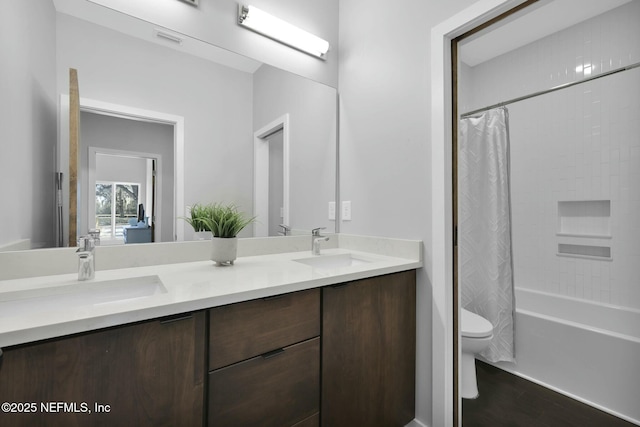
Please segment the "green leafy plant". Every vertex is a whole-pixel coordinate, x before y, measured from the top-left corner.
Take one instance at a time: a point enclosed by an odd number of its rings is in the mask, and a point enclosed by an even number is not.
[[[216,203],[208,206],[211,208],[210,215],[202,220],[213,234],[214,237],[227,238],[231,238],[236,237],[238,233],[248,225],[255,221],[255,217],[246,217],[245,214],[239,211],[236,205],[230,204]]]
[[[211,228],[205,220],[212,217],[213,205],[209,204],[205,205],[196,203],[190,207],[190,217],[184,217],[183,219],[193,227],[194,231],[198,232],[205,231],[211,231]]]

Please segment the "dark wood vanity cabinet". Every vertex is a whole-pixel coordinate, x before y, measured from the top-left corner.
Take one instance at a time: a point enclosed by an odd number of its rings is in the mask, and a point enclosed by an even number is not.
[[[414,417],[415,403],[415,358],[416,316],[415,271],[406,271],[323,288],[322,347],[322,401],[321,414],[322,425],[328,427],[376,426],[385,427],[406,426]]]
[[[209,356],[208,423],[210,427],[242,426],[305,427],[318,426],[320,401],[320,289],[312,289],[293,293],[214,308],[210,310]]]
[[[204,421],[205,341],[205,311],[108,329],[4,349],[0,367],[0,402],[10,402],[16,412],[0,412],[0,426],[65,426],[154,426],[202,426]]]
[[[0,412],[0,426],[110,426],[143,426],[278,427],[404,426],[414,418],[415,361],[415,270],[212,308],[207,310],[7,348],[0,360],[0,402],[10,402],[9,412]]]

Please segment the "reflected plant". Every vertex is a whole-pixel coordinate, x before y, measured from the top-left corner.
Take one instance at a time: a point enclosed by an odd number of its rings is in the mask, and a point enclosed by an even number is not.
[[[190,217],[183,217],[184,220],[191,225],[195,232],[211,231],[210,227],[205,220],[212,216],[213,205],[209,204],[205,205],[196,203],[189,208],[190,213]]]

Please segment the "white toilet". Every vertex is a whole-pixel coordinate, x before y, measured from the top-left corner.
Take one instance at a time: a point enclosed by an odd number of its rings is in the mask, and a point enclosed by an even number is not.
[[[479,315],[462,308],[460,325],[461,335],[461,348],[460,379],[460,394],[462,398],[473,399],[478,397],[478,393],[475,364],[475,354],[479,353],[485,349],[489,344],[493,336],[493,326],[489,321]]]

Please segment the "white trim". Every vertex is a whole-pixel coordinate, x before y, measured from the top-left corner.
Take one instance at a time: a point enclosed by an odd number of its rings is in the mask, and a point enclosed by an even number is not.
[[[432,231],[431,253],[432,257],[432,287],[433,291],[432,310],[432,424],[445,427],[453,427],[453,325],[452,288],[453,284],[452,231],[452,160],[451,109],[452,105],[451,80],[451,40],[473,28],[524,2],[524,0],[481,0],[431,30],[431,151]],[[462,406],[459,401],[458,409]],[[457,417],[461,423],[461,416]]]
[[[290,139],[289,114],[285,114],[254,132],[254,210],[253,215],[257,217],[257,221],[254,222],[254,237],[268,237],[269,213],[269,147],[266,137],[280,130],[283,132],[283,223],[290,226]]]
[[[169,124],[173,126],[174,130],[174,209],[173,234],[176,241],[184,241],[184,224],[178,224],[179,217],[185,215],[184,198],[184,117],[145,109],[85,98],[80,98],[80,110],[117,117],[145,121]],[[68,160],[69,152],[68,144],[69,138],[69,94],[60,95],[58,157],[59,171],[63,172],[63,200],[68,200],[69,194],[68,174],[69,166]],[[63,205],[64,229],[68,230],[68,206]],[[68,240],[63,243],[68,244]]]
[[[156,207],[154,227],[155,241],[159,242],[162,235],[162,216],[160,206],[162,206],[162,156],[158,154],[152,153],[135,152],[131,151],[110,149],[98,147],[88,147],[89,153],[87,178],[84,183],[85,190],[83,194],[86,202],[87,218],[95,218],[95,199],[90,196],[90,189],[95,188],[96,178],[96,154],[102,154],[116,156],[123,156],[145,159],[154,159],[157,161],[156,176]],[[148,198],[148,192],[154,190],[147,186],[146,191]],[[146,186],[146,183],[139,183]],[[144,204],[148,207],[148,203]]]

